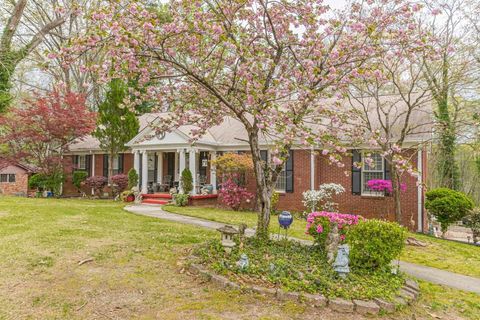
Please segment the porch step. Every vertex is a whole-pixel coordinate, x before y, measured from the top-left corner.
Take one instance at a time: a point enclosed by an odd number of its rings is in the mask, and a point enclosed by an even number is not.
[[[168,193],[155,193],[153,194],[142,194],[142,198],[145,199],[172,199],[172,196]]]
[[[147,204],[154,204],[161,205],[168,204],[169,201],[167,200],[153,199],[149,198],[151,199],[144,199],[142,202],[142,203]]]

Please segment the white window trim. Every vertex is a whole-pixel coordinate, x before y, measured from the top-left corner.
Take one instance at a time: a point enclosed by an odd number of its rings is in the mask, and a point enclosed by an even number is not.
[[[1,181],[1,180],[0,178],[0,183],[16,183],[16,178],[16,174],[14,173],[1,173],[0,175],[6,175],[7,177],[6,181]],[[13,175],[15,177],[14,179],[15,181],[11,181],[9,177]]]
[[[363,196],[378,197],[383,197],[385,196],[384,192],[376,191],[369,191],[365,190],[365,181],[364,176],[365,172],[377,172],[375,173],[381,172],[382,174],[382,179],[385,179],[385,164],[383,156],[381,156],[382,160],[381,165],[381,170],[377,169],[376,168],[372,170],[373,169],[366,170],[365,167],[365,162],[364,160],[367,156],[367,154],[372,154],[377,153],[378,155],[378,152],[372,151],[362,151],[362,160],[361,181],[361,195]]]
[[[86,155],[78,155],[78,162],[77,166],[78,168],[76,169],[81,170],[86,170]],[[83,165],[82,166],[82,161],[83,161]],[[83,160],[81,160],[82,158]]]

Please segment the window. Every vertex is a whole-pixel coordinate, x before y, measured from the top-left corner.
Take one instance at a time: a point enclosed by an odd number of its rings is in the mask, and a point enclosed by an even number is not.
[[[378,179],[384,180],[385,176],[384,159],[379,153],[369,153],[365,152],[362,157],[363,158],[362,177],[362,195],[383,195],[383,193],[376,191],[371,190],[368,186],[368,181]],[[367,159],[372,159],[371,164],[367,163]]]
[[[78,169],[81,170],[85,170],[86,168],[86,155],[79,155],[78,158]]]
[[[16,181],[16,175],[14,174],[0,174],[0,183],[15,183]]]
[[[112,167],[113,175],[116,175],[122,172],[119,172],[119,155],[118,157],[114,157],[113,159],[113,163]]]
[[[285,164],[284,163],[282,171],[278,175],[276,184],[275,189],[278,192],[282,192],[282,193],[286,192],[286,186],[287,176],[285,168]]]

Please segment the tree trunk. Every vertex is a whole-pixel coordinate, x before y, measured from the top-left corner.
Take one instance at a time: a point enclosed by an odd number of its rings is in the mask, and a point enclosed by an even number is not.
[[[108,181],[111,185],[112,183],[113,169],[113,165],[114,153],[112,152],[111,151],[109,155],[108,174]],[[113,188],[113,185],[112,186]]]
[[[394,203],[395,215],[395,219],[397,223],[402,224],[402,219],[401,198],[401,184],[397,169],[396,169],[395,165],[392,165],[392,170],[391,174],[393,194]]]
[[[261,158],[258,136],[257,132],[249,132],[249,140],[251,149],[255,175],[259,209],[258,214],[256,237],[268,240],[269,236],[268,230],[270,221],[271,207],[271,198],[273,190],[273,183],[269,177],[266,177],[264,164]]]

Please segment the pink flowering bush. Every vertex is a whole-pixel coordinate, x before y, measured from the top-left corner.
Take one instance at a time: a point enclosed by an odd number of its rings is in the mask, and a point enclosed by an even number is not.
[[[390,180],[374,179],[368,181],[367,184],[370,189],[374,191],[389,193],[392,193],[393,191],[392,181]],[[406,186],[405,182],[400,184],[400,189],[402,192],[406,191]]]
[[[233,178],[228,178],[224,183],[223,181],[222,186],[218,194],[220,201],[229,207],[236,211],[238,210],[243,202],[249,202],[253,198],[253,194],[249,192],[243,187],[234,182]]]
[[[346,233],[349,227],[358,224],[359,220],[362,219],[360,216],[349,214],[343,214],[339,213],[322,211],[323,212],[313,212],[308,215],[307,220],[306,230],[306,234],[311,235],[314,239],[315,243],[323,248],[325,246],[328,235],[330,232],[332,224],[334,223],[338,224],[338,228],[340,237],[340,243],[344,242],[346,237]]]

